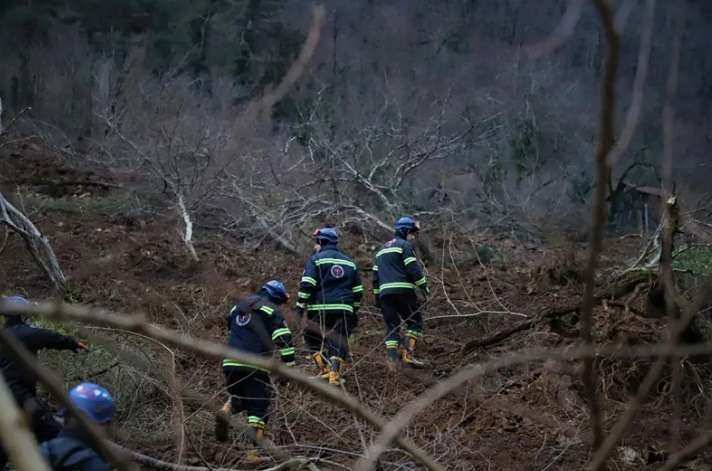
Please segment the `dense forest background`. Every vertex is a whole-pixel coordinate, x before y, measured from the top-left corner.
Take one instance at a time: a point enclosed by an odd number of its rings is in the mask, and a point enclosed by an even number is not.
[[[328,214],[344,220],[370,221],[385,228],[399,212],[442,215],[480,227],[506,228],[581,227],[590,199],[603,45],[593,6],[589,2],[508,0],[496,1],[467,0],[329,1],[320,39],[303,76],[265,116],[245,115],[249,101],[270,91],[282,80],[301,50],[311,23],[311,2],[300,0],[6,0],[0,6],[1,33],[0,90],[7,116],[20,116],[17,125],[25,133],[37,133],[82,165],[95,164],[131,178],[144,195],[182,207],[200,224],[239,227],[247,234],[270,233],[288,247],[295,227]],[[662,149],[662,113],[676,11],[684,5],[679,94],[676,101],[675,181],[689,206],[705,200],[710,172],[710,132],[705,117],[712,104],[712,55],[704,53],[712,31],[712,3],[692,0],[681,2],[657,2],[641,118],[630,145],[614,167],[609,184],[613,196],[624,184],[659,186]],[[632,102],[647,2],[619,1],[616,20],[624,27],[619,86],[618,128]],[[570,7],[578,2],[582,8],[579,20],[566,42],[542,54],[534,47],[555,31]]]

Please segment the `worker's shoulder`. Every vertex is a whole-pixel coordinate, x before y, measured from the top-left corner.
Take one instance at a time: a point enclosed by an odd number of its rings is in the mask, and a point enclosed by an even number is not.
[[[388,252],[387,248],[388,249],[401,249],[412,248],[411,243],[407,240],[396,237],[384,243],[378,251],[377,254],[385,251]]]
[[[320,251],[313,255],[312,258],[315,264],[319,265],[319,264],[337,261],[352,262],[349,265],[353,263],[353,259],[341,251],[337,249],[329,248],[331,249]]]

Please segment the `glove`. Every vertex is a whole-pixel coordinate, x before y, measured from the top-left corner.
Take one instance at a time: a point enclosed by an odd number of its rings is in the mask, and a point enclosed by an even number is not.
[[[75,346],[72,350],[74,353],[83,352],[89,351],[89,346],[83,342],[79,341],[77,341]]]

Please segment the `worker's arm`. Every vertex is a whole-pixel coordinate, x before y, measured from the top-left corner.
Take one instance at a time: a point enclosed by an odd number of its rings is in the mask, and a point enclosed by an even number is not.
[[[276,348],[279,351],[282,361],[289,366],[295,365],[295,350],[293,343],[292,334],[286,323],[282,314],[278,309],[274,309],[273,314],[268,318],[271,331],[271,338]]]
[[[360,309],[361,303],[362,298],[364,289],[361,280],[359,272],[358,267],[356,267],[353,277],[352,292],[353,292],[354,300],[353,304],[354,312],[355,313]]]
[[[299,286],[298,297],[296,305],[299,312],[303,311],[311,301],[317,286],[318,274],[318,269],[312,259],[310,258],[305,265],[305,266]]]
[[[417,259],[412,245],[408,241],[403,248],[403,263],[404,263],[407,275],[410,281],[420,288],[428,295],[429,291],[426,278],[423,273],[420,264]]]
[[[41,328],[30,327],[17,338],[29,349],[35,351],[42,349],[65,350],[71,350],[76,352],[82,350],[86,350],[87,346],[70,336],[66,336],[50,330]]]

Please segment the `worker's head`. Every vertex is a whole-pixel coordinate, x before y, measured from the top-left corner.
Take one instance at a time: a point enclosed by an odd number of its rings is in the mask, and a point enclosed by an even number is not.
[[[72,404],[86,415],[92,421],[100,425],[107,425],[112,419],[115,411],[113,398],[107,390],[103,387],[93,383],[86,382],[78,385],[69,391],[69,398]]]
[[[276,304],[282,304],[286,303],[289,299],[289,295],[284,285],[281,281],[275,280],[271,280],[263,285],[260,291],[268,296],[270,300]]]
[[[0,303],[5,307],[17,307],[29,305],[30,303],[26,298],[20,295],[13,295],[0,298]],[[7,326],[23,323],[24,319],[23,316],[16,314],[10,314],[3,312],[2,314],[6,317],[5,324]]]
[[[405,216],[398,219],[395,224],[395,234],[400,237],[404,239],[412,240],[420,230],[420,222],[411,217]]]
[[[339,236],[335,228],[319,228],[314,231],[313,236],[315,243],[315,251],[319,251],[325,246],[330,245],[334,245],[338,244],[339,240]]]

